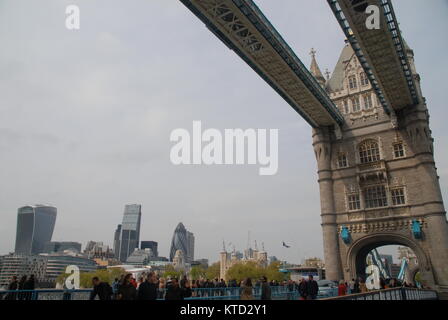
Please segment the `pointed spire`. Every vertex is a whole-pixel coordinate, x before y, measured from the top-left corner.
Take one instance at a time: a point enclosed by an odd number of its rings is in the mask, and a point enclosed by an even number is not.
[[[316,54],[317,52],[313,47],[310,52],[310,54],[312,58],[310,69],[310,70],[312,74],[321,85],[321,86],[325,86],[326,81],[317,63],[316,58]]]
[[[328,69],[327,67],[325,70],[326,80],[328,81],[330,78],[331,73]]]

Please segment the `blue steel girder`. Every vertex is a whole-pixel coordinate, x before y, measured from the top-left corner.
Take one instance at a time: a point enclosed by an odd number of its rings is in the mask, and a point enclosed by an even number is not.
[[[341,27],[355,52],[375,91],[385,111],[390,114],[391,109],[398,110],[411,105],[418,104],[419,100],[414,79],[406,53],[405,47],[391,1],[387,0],[327,0]],[[381,10],[380,29],[368,29],[366,23],[368,15],[365,11],[368,5],[375,5]]]
[[[229,48],[235,52],[290,105],[313,127],[342,125],[345,120],[328,95],[265,16],[252,0],[179,0],[190,10]]]

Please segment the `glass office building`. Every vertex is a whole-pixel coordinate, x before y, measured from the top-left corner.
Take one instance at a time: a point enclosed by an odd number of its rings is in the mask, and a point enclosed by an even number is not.
[[[155,257],[158,257],[158,242],[152,241],[141,241],[140,249],[144,250],[145,249],[151,249]]]
[[[194,234],[188,231],[187,232],[187,242],[188,250],[185,256],[186,258],[186,262],[191,263],[193,260],[194,262],[194,245],[195,241]]]
[[[15,249],[15,253],[19,254],[32,255],[44,252],[45,246],[47,243],[51,241],[55,225],[57,213],[57,209],[55,207],[42,205],[35,205],[33,206],[25,206],[18,209],[17,228]]]
[[[135,249],[139,248],[140,238],[141,210],[141,205],[137,204],[132,204],[124,206],[125,208],[119,241],[118,259],[123,262],[125,262]]]
[[[114,255],[116,259],[119,259],[120,245],[121,229],[122,225],[120,223],[117,227],[117,228],[114,233],[114,238],[113,249]]]

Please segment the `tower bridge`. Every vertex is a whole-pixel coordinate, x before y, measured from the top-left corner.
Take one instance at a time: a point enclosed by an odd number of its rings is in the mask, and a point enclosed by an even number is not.
[[[215,35],[237,54],[313,127],[339,125],[343,124],[343,117],[324,90],[256,5],[253,1],[233,0],[181,0]]]
[[[428,109],[420,87],[420,78],[414,64],[414,53],[402,38],[391,0],[326,0],[348,39],[329,81],[323,77],[317,63],[314,49],[312,55],[311,73],[304,65],[252,0],[179,0],[189,9],[222,41],[248,64],[290,105],[313,127],[313,146],[318,166],[326,277],[331,280],[350,279],[365,275],[366,257],[372,250],[384,245],[408,246],[416,254],[423,285],[448,293],[448,226],[434,159],[433,139],[430,131]],[[364,10],[370,5],[376,5],[380,10],[380,30],[369,30],[366,26],[367,14]]]
[[[327,0],[348,40],[352,46],[361,64],[386,111],[390,113],[390,109],[399,110],[407,106],[418,104],[419,100],[418,94],[414,80],[410,63],[406,54],[406,45],[401,35],[391,0],[365,0],[361,1],[339,0]],[[366,25],[366,16],[365,9],[370,5],[374,5],[381,9],[380,29],[368,29]]]

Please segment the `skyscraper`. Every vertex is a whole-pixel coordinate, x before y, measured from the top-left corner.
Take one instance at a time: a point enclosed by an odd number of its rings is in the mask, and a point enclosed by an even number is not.
[[[119,224],[116,229],[114,235],[113,251],[114,251],[115,258],[119,259],[120,244],[121,228],[122,226],[123,225]]]
[[[194,244],[195,240],[194,235],[192,232],[187,231],[187,238],[188,250],[186,254],[186,261],[190,263],[193,261],[194,261]]]
[[[181,250],[184,253],[186,253],[188,249],[187,240],[187,232],[183,224],[179,223],[176,228],[173,235],[170,252],[170,261],[173,261],[175,255],[177,250]]]
[[[142,250],[147,249],[151,249],[155,257],[158,257],[158,243],[154,241],[141,241],[141,245],[140,247]]]
[[[15,253],[29,255],[38,254],[43,252],[47,243],[51,241],[55,225],[57,213],[57,208],[51,206],[39,205],[35,205],[33,206],[25,206],[18,209],[17,226]]]
[[[190,263],[193,261],[194,253],[194,237],[193,233],[187,231],[183,224],[179,223],[176,228],[173,235],[170,252],[170,261],[173,261],[177,250],[181,250],[185,258],[185,262]]]
[[[125,206],[124,214],[123,219],[119,241],[119,246],[118,259],[123,262],[125,262],[129,256],[139,245],[140,230],[141,218],[141,205],[137,204],[131,204]]]

